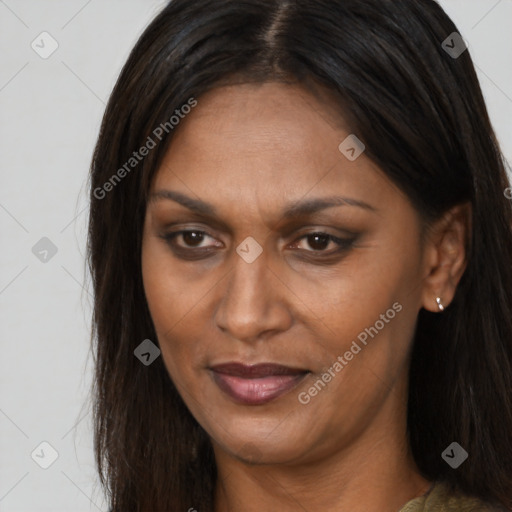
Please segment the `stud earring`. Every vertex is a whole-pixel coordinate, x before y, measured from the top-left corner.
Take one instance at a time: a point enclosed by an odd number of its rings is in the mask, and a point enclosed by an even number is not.
[[[441,298],[439,297],[437,297],[436,300],[438,307],[441,312],[445,309],[441,301]]]

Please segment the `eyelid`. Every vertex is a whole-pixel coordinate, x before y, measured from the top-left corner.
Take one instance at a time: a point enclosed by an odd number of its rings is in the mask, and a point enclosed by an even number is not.
[[[358,235],[359,231],[350,230],[337,227],[331,227],[323,226],[319,223],[313,224],[306,224],[305,222],[297,223],[298,219],[294,219],[293,225],[280,232],[282,238],[290,238],[291,236],[295,236],[294,233],[302,231],[302,229],[311,229],[311,231],[305,234],[322,233],[336,237],[344,236],[349,237],[353,237]],[[209,231],[210,228],[206,226],[204,227],[199,225],[195,226],[190,224],[192,219],[188,218],[176,218],[173,222],[162,226],[163,231],[183,225],[183,231],[196,230],[207,234],[215,238]],[[222,224],[217,226],[214,222],[211,229],[221,233],[226,233],[230,236],[233,236],[233,231]],[[327,230],[332,230],[337,232],[338,234],[329,233]],[[296,235],[300,237],[304,235]]]
[[[189,213],[191,214],[175,217],[172,222],[166,223],[162,223],[161,229],[166,230],[180,226],[183,226],[183,230],[195,230],[204,232],[210,235],[209,230],[212,230],[219,233],[224,233],[230,236],[233,236],[233,231],[221,221],[193,212]],[[193,225],[197,222],[197,226]]]

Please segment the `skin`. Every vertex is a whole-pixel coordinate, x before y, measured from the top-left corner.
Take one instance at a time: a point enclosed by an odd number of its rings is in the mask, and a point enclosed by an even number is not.
[[[198,105],[179,125],[164,160],[151,185],[143,235],[142,268],[145,291],[166,368],[192,414],[209,435],[213,443],[219,476],[215,496],[215,512],[276,510],[289,511],[395,511],[432,485],[420,475],[409,451],[406,435],[407,375],[412,338],[420,308],[438,311],[436,296],[448,307],[465,266],[465,245],[470,213],[463,207],[454,208],[428,230],[424,242],[420,237],[423,222],[405,195],[364,154],[350,162],[337,148],[350,133],[325,99],[318,99],[296,84],[271,83],[227,86],[213,90],[198,99]],[[209,366],[232,361],[248,364],[272,362],[311,371],[296,389],[264,405],[238,405],[214,384]],[[403,307],[308,404],[299,403],[298,394],[308,390],[366,328],[374,325],[396,301]],[[282,214],[287,205],[303,200],[340,196],[367,203],[372,209],[345,204],[286,220]],[[175,201],[154,195],[163,190],[176,191],[214,206],[216,213],[210,217],[198,214]],[[249,235],[257,241],[263,252],[250,264],[235,251]],[[335,241],[305,236],[318,232],[354,242],[338,253]],[[163,236],[181,229],[204,232],[203,238],[189,234],[166,241]],[[194,260],[182,257],[201,249],[210,251]]]

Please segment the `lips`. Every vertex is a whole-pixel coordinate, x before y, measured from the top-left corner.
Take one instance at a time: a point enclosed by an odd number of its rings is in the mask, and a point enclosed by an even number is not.
[[[248,405],[261,405],[276,399],[285,394],[297,386],[309,372],[308,370],[267,363],[252,365],[246,365],[239,363],[229,363],[213,366],[211,369],[214,380],[221,390],[237,403]]]

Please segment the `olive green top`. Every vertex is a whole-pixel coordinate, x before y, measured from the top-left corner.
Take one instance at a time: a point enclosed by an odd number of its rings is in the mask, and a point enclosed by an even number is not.
[[[481,501],[476,498],[468,496],[457,491],[452,490],[446,483],[438,482],[424,495],[408,502],[399,512],[497,512],[506,511],[505,508],[494,507]]]

